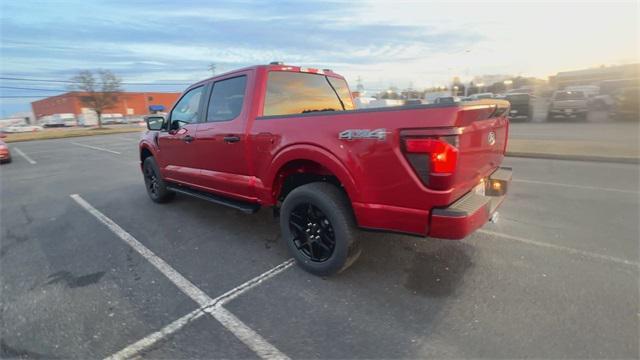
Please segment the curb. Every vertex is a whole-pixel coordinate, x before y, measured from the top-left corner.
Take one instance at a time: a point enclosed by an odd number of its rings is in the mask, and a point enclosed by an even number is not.
[[[599,162],[630,164],[640,164],[640,158],[634,157],[599,156],[595,155],[581,155],[559,154],[540,153],[518,152],[507,151],[505,156],[509,157],[530,158],[540,159],[563,160],[576,161]]]
[[[55,140],[76,138],[79,137],[87,137],[98,136],[111,135],[132,133],[145,131],[145,128],[140,128],[140,130],[132,128],[130,129],[118,129],[118,131],[109,131],[105,133],[101,133],[99,132],[91,134],[84,133],[76,134],[69,133],[59,136],[55,136],[39,138],[29,138],[19,139],[6,138],[2,139],[6,144],[13,143],[35,141]]]

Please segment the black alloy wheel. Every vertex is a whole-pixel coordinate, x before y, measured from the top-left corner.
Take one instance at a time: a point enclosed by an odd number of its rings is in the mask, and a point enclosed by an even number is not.
[[[318,208],[310,203],[303,203],[294,208],[289,219],[290,230],[294,236],[293,241],[295,246],[305,257],[314,262],[323,262],[330,258],[335,249],[335,232],[327,216]]]
[[[149,196],[154,202],[163,203],[170,201],[175,196],[174,192],[169,190],[161,176],[154,158],[153,157],[149,157],[144,160],[143,167],[143,175],[146,189]]]
[[[332,184],[324,182],[314,182],[294,188],[285,198],[280,209],[280,225],[282,237],[292,256],[300,267],[313,274],[321,276],[328,276],[336,274],[344,270],[353,264],[359,256],[361,252],[358,240],[360,235],[349,199],[344,190]]]
[[[145,183],[150,196],[156,199],[159,195],[159,186],[157,174],[155,173],[155,169],[151,166],[146,165],[144,168]]]

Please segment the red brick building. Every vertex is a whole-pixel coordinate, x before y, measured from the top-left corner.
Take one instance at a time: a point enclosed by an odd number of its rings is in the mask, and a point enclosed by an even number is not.
[[[149,106],[154,105],[162,105],[168,112],[179,97],[180,93],[148,92],[122,92],[118,97],[118,103],[110,109],[105,110],[105,113],[118,113],[124,116],[141,115],[150,114]],[[83,113],[82,109],[86,107],[82,103],[80,99],[83,93],[79,92],[68,92],[63,94],[42,99],[31,103],[34,116],[38,119],[48,115],[71,113],[77,116]]]

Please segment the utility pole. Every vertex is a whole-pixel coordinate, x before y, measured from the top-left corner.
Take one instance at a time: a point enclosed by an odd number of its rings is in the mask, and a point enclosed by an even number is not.
[[[357,79],[357,81],[356,90],[362,94],[364,90],[364,87],[362,83],[362,79],[359,75]]]
[[[211,71],[212,75],[215,75],[216,73],[216,64],[214,63],[210,63],[208,67],[209,71]]]

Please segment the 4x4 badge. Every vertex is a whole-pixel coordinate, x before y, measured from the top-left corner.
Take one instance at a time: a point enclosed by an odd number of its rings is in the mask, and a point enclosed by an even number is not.
[[[382,128],[372,130],[368,129],[350,129],[340,132],[338,138],[342,140],[367,139],[385,140],[387,132],[383,127]]]

